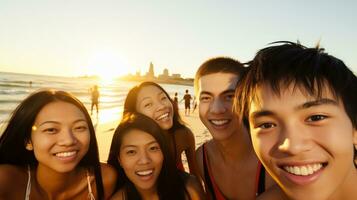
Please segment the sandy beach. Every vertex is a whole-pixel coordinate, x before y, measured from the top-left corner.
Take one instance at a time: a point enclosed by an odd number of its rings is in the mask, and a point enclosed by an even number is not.
[[[111,142],[114,131],[117,126],[119,122],[119,120],[113,120],[113,121],[105,123],[99,123],[96,128],[96,132],[99,149],[100,159],[102,162],[106,162],[109,152]],[[197,110],[189,116],[185,116],[183,111],[181,109],[180,114],[183,120],[190,129],[191,129],[195,136],[196,148],[197,148],[203,143],[211,138],[211,136],[208,131],[202,123],[199,118]],[[183,161],[186,169],[187,166],[187,162]]]

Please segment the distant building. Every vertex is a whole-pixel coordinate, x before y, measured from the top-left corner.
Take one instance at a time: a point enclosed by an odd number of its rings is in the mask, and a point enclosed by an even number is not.
[[[181,79],[181,74],[172,74],[171,78],[176,79]]]
[[[149,70],[146,75],[148,79],[149,78],[154,78],[155,77],[154,72],[154,66],[152,62],[150,62]]]
[[[165,68],[163,71],[163,74],[159,75],[158,78],[161,79],[169,79],[170,78],[168,69]]]

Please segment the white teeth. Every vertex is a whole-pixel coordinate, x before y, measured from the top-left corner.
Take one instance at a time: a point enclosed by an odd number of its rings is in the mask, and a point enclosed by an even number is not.
[[[157,120],[161,120],[168,117],[169,115],[169,113],[166,113],[162,115],[157,118]]]
[[[222,125],[228,123],[229,120],[209,120],[215,125]]]
[[[322,164],[320,163],[318,164],[309,165],[299,166],[283,166],[284,170],[292,174],[301,176],[305,176],[310,175],[322,168]]]
[[[146,170],[144,171],[138,171],[135,173],[141,176],[144,176],[149,175],[153,173],[153,170]]]
[[[68,157],[72,156],[76,154],[76,151],[72,151],[70,152],[64,152],[56,153],[55,155],[58,157]]]

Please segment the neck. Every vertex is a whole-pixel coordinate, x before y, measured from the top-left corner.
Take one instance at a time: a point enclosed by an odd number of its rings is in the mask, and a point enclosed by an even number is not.
[[[157,191],[157,189],[155,188],[151,188],[153,189],[143,190],[138,189],[139,192],[141,197],[142,197],[143,200],[158,200],[159,198]]]
[[[236,133],[232,134],[233,135],[225,140],[213,140],[214,145],[215,147],[221,155],[224,160],[237,160],[237,159],[241,160],[251,156],[251,154],[255,154],[254,153],[252,145],[251,140],[245,127],[240,127],[242,128],[238,129]]]
[[[75,184],[79,184],[79,181],[84,179],[85,176],[82,170],[78,169],[74,170],[70,172],[64,173],[57,172],[53,170],[43,166],[39,165],[36,170],[35,181],[35,185],[40,194],[46,196],[50,199],[53,199],[57,197],[62,194],[66,193]]]

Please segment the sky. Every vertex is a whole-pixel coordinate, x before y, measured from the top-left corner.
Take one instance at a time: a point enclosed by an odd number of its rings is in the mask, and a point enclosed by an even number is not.
[[[37,74],[67,76],[98,75],[108,77],[141,71],[142,74],[147,71],[151,61],[155,66],[155,75],[161,74],[165,67],[171,73],[179,73],[185,78],[193,77],[198,67],[209,58],[220,56],[228,56],[243,62],[251,60],[257,51],[271,42],[280,40],[299,41],[306,46],[315,46],[317,42],[329,53],[343,60],[353,71],[357,73],[357,1],[350,0],[342,1],[317,0],[309,1],[277,0],[262,1],[254,0],[182,0],[178,1],[156,0],[144,1],[126,0],[0,0],[0,71]]]

